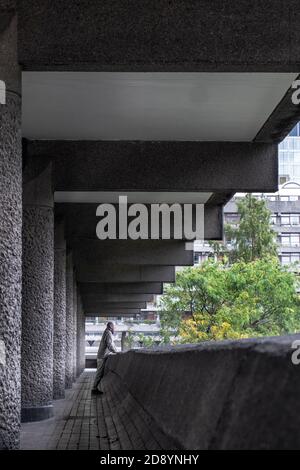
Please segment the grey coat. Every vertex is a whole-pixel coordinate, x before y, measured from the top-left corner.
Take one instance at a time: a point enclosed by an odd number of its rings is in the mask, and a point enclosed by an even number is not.
[[[117,350],[114,344],[114,341],[112,332],[107,328],[106,329],[103,334],[102,337],[99,347],[97,357],[97,359],[103,359],[109,354],[113,353],[117,353]]]

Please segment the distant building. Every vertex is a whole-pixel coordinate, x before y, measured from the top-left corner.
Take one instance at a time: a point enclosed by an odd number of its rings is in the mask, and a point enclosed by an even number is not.
[[[298,123],[291,133],[279,146],[279,189],[277,193],[257,194],[253,194],[257,197],[262,197],[266,199],[267,205],[271,212],[271,220],[274,230],[277,234],[278,254],[280,261],[283,265],[288,265],[296,262],[300,262],[300,123]],[[236,194],[234,198],[224,207],[224,222],[231,224],[239,224],[239,216],[236,203],[238,199],[244,197],[244,194]],[[196,241],[194,245],[194,260],[195,264],[200,264],[209,258],[214,257],[213,252],[208,242],[203,243]]]

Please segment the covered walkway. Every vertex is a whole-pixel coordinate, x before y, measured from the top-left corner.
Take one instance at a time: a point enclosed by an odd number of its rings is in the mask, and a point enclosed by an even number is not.
[[[85,371],[85,317],[141,316],[153,295],[163,294],[163,283],[174,283],[177,266],[193,266],[193,251],[185,245],[199,236],[192,228],[177,239],[181,216],[175,221],[170,207],[176,202],[179,215],[184,204],[200,205],[204,240],[221,240],[223,235],[223,206],[237,192],[270,192],[278,190],[278,146],[300,119],[300,107],[293,104],[294,85],[300,73],[300,11],[295,0],[272,2],[234,0],[227,2],[212,0],[133,2],[102,0],[75,1],[72,8],[67,0],[0,0],[0,80],[5,84],[6,104],[0,106],[0,450],[19,449],[22,423],[22,448],[109,449],[170,449],[300,447],[299,426],[299,373],[291,362],[291,339],[248,342],[161,351],[130,352],[108,360],[104,397],[90,397],[91,373]],[[165,240],[163,224],[133,222],[137,232],[129,236],[126,221],[124,233],[118,225],[118,239],[97,237],[101,211],[108,204],[118,220],[127,196],[132,214],[139,204],[146,215],[149,207],[165,203],[171,220]],[[154,236],[146,240],[141,225]],[[195,223],[192,209],[188,226]]]
[[[75,384],[72,390],[67,390],[65,399],[55,401],[54,408],[54,418],[44,421],[22,424],[21,433],[21,450],[127,450],[133,449],[150,450],[160,450],[162,443],[171,449],[176,448],[159,430],[151,418],[141,408],[131,396],[125,397],[126,392],[116,384],[103,384],[104,395],[91,395],[92,384],[95,371],[86,369]],[[119,406],[120,398],[124,398],[126,403],[132,408],[132,413],[128,413],[128,406]]]

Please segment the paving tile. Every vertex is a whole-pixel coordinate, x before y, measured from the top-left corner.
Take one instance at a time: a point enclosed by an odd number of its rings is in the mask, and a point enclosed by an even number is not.
[[[21,429],[21,449],[49,449],[74,450],[78,449],[103,450],[119,450],[142,449],[155,450],[168,447],[169,443],[168,439],[156,425],[152,418],[147,414],[118,380],[116,376],[105,376],[103,383],[104,395],[92,396],[90,392],[94,377],[94,371],[85,371],[73,386],[72,390],[66,390],[65,399],[54,401],[54,409],[55,417],[50,420],[37,423],[25,423]]]

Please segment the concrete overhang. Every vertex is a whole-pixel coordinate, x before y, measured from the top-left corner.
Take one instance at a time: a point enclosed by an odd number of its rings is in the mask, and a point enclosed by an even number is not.
[[[146,266],[120,265],[108,266],[104,269],[100,269],[96,265],[84,267],[80,266],[76,266],[76,278],[79,283],[110,283],[108,284],[117,283],[131,283],[166,282],[175,282],[175,266]]]
[[[100,293],[95,290],[94,293],[82,294],[81,292],[81,296],[84,304],[86,301],[93,302],[108,302],[114,304],[114,303],[135,302],[153,302],[154,298],[152,294],[115,294],[117,293],[106,294]]]
[[[92,309],[85,310],[85,314],[86,316],[105,317],[114,317],[127,316],[131,317],[133,316],[140,315],[141,313],[141,309],[113,309],[105,310],[101,309],[101,310],[92,308]]]
[[[79,291],[83,295],[92,295],[96,294],[101,295],[117,295],[152,294],[159,294],[159,295],[163,293],[163,284],[159,282],[149,282],[145,283],[141,282],[123,283],[94,283],[82,282],[78,284]]]
[[[278,188],[278,145],[252,142],[148,141],[44,141],[25,141],[24,148],[25,158],[53,159],[53,187],[55,191],[99,191],[174,192],[202,192],[206,193],[257,192],[272,192]]]
[[[55,194],[55,213],[64,219],[65,225],[66,237],[69,241],[77,237],[84,238],[96,239],[96,226],[100,219],[96,215],[96,211],[99,204],[108,203],[114,205],[117,216],[117,233],[119,229],[119,209],[117,205],[120,193],[114,192],[76,192],[62,193],[60,192]],[[140,203],[146,205],[150,219],[151,211],[150,204],[167,204],[171,205],[175,203],[180,204],[182,209],[182,216],[184,212],[183,204],[204,204],[204,239],[209,240],[218,239],[222,239],[223,219],[223,205],[230,196],[226,194],[222,198],[220,194],[213,199],[211,193],[191,193],[143,192],[128,192],[121,195],[127,195],[129,207],[132,203]],[[171,222],[170,233],[171,240],[174,238],[174,226]],[[195,230],[195,217],[193,217],[193,230]],[[149,229],[150,231],[151,224],[151,220],[149,220]],[[160,239],[162,234],[160,226]],[[132,218],[128,217],[129,223]]]
[[[129,1],[93,0],[71,3],[66,0],[18,0],[19,43],[18,47],[20,64],[27,70],[70,70],[147,71],[194,71],[279,72],[300,70],[300,35],[299,31],[300,15],[299,4],[297,0],[272,1],[264,2],[260,0],[231,0],[225,3],[218,0],[194,0],[187,2],[181,0],[144,2],[139,0]]]
[[[104,302],[95,300],[88,298],[83,299],[83,307],[85,312],[90,311],[102,311],[119,310],[123,310],[146,309],[147,303],[145,302],[136,302],[132,301],[128,302]]]
[[[75,239],[71,245],[73,252],[73,258],[76,269],[86,271],[90,270],[94,272],[104,270],[110,266],[120,266],[125,265],[132,266],[189,266],[193,265],[193,250],[186,250],[186,244],[184,241],[170,240],[107,240]]]

